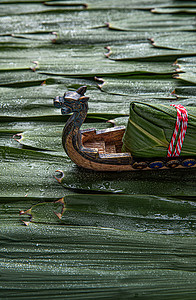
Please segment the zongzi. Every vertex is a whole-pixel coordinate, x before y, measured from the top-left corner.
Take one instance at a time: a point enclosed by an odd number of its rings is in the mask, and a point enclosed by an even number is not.
[[[137,102],[132,102],[130,105],[130,114],[126,130],[123,139],[123,143],[122,152],[130,152],[135,157],[167,157],[172,138],[176,127],[178,112],[178,105],[170,106],[155,104],[149,104]],[[196,132],[196,107],[186,107],[185,111],[187,111],[188,122],[187,129],[184,134],[184,140],[181,146],[180,156],[196,156],[196,140],[195,136]],[[173,147],[171,156],[178,156],[175,151],[177,144],[179,138],[180,140],[180,130],[183,130],[183,117],[179,121],[179,132],[177,132],[176,138]]]

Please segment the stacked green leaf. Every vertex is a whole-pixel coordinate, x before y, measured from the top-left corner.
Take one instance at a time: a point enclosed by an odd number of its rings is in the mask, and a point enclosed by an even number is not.
[[[119,173],[117,172],[94,172],[82,169],[69,168],[69,165],[61,165],[62,170],[63,169],[57,177],[62,176],[58,179],[62,186],[69,190],[78,191],[98,193],[110,193],[142,195],[153,195],[179,197],[183,196],[195,198],[196,194],[195,184],[196,172],[195,168],[186,169],[160,170],[157,173],[157,170],[148,171],[124,172]],[[121,202],[121,195],[118,196]]]
[[[125,134],[123,138],[123,152],[131,152],[133,156],[138,157],[166,157],[167,155],[168,147],[174,131],[177,115],[177,109],[171,106],[159,105],[151,105],[146,103],[134,102],[130,104],[130,115]],[[196,156],[196,143],[195,139],[196,127],[196,107],[187,107],[188,115],[188,126],[186,134],[181,153],[181,156]]]
[[[196,216],[194,212],[196,208],[196,202],[189,200],[184,200],[172,197],[160,197],[149,195],[121,195],[109,194],[68,194],[59,200],[54,202],[49,201],[36,204],[30,208],[32,200],[26,199],[25,203],[19,200],[15,205],[15,216],[13,206],[7,201],[6,211],[4,206],[0,204],[0,208],[3,214],[1,218],[5,222],[11,218],[10,214],[16,218],[16,214],[17,208],[28,207],[27,211],[21,213],[20,217],[26,225],[30,225],[31,222],[52,225],[57,224],[85,226],[90,226],[110,228],[125,230],[133,230],[137,232],[146,232],[163,234],[167,233],[174,234],[186,234],[195,236]]]
[[[1,299],[56,299],[135,299],[195,299],[196,293],[195,263],[196,241],[195,236],[186,236],[164,235],[145,233],[140,233],[132,231],[94,227],[68,226],[62,226],[35,224],[28,226],[2,224],[0,230],[0,235],[2,243],[0,263],[1,273]]]
[[[194,14],[196,13],[196,9],[193,7],[186,8],[186,7],[184,8],[156,8],[151,10],[152,13],[163,14]]]
[[[190,84],[191,84],[190,90],[191,88],[191,92],[192,96],[194,94],[194,90],[196,87],[196,57],[184,57],[186,58],[181,58],[177,60],[176,65],[176,71],[180,73],[175,75],[174,77],[177,79],[179,79],[189,83]],[[182,73],[180,72],[184,72]]]
[[[135,101],[152,104],[157,103],[167,105],[170,101],[187,106],[195,106],[196,83],[195,18],[196,1],[150,0],[84,0],[2,0],[0,4],[0,148],[0,237],[1,299],[124,299],[196,299],[195,256],[196,252],[195,223],[196,191],[195,187],[196,169],[181,169],[128,172],[95,172],[77,168],[64,153],[61,141],[61,133],[68,116],[63,116],[53,105],[52,98],[85,84],[88,88],[89,112],[83,128],[106,128],[112,125],[104,122],[113,118],[116,125],[126,125],[130,102]],[[167,130],[165,138],[168,142],[171,137]],[[11,137],[17,133],[18,142]],[[21,219],[26,226],[21,227]]]
[[[196,41],[196,36],[194,32],[186,32],[186,34],[182,34],[182,32],[177,32],[174,34],[175,33],[166,34],[155,37],[156,38],[152,40],[153,47],[154,46],[158,48],[161,48],[177,50],[181,50],[190,51],[194,50]]]

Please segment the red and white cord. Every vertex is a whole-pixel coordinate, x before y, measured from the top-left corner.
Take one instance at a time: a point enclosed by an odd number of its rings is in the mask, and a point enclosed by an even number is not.
[[[188,124],[188,113],[185,107],[179,104],[180,105],[171,104],[171,106],[175,107],[177,110],[177,118],[174,131],[169,145],[168,150],[167,157],[172,157],[179,156],[181,152],[182,147],[184,140]],[[177,135],[178,137],[177,143],[176,141]],[[174,150],[175,141],[176,143],[175,149]],[[180,129],[180,134],[179,132]],[[179,137],[178,135],[179,133]]]

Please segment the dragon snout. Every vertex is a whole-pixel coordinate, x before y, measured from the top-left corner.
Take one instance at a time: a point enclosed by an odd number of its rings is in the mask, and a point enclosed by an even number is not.
[[[61,108],[62,107],[64,102],[64,98],[62,97],[57,96],[57,97],[54,98],[54,106],[57,108]]]

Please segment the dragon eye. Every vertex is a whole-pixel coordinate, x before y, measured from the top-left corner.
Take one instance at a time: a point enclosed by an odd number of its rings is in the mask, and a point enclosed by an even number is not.
[[[63,103],[64,102],[62,97],[57,96],[54,100],[54,105],[57,109],[58,108],[62,107]]]

